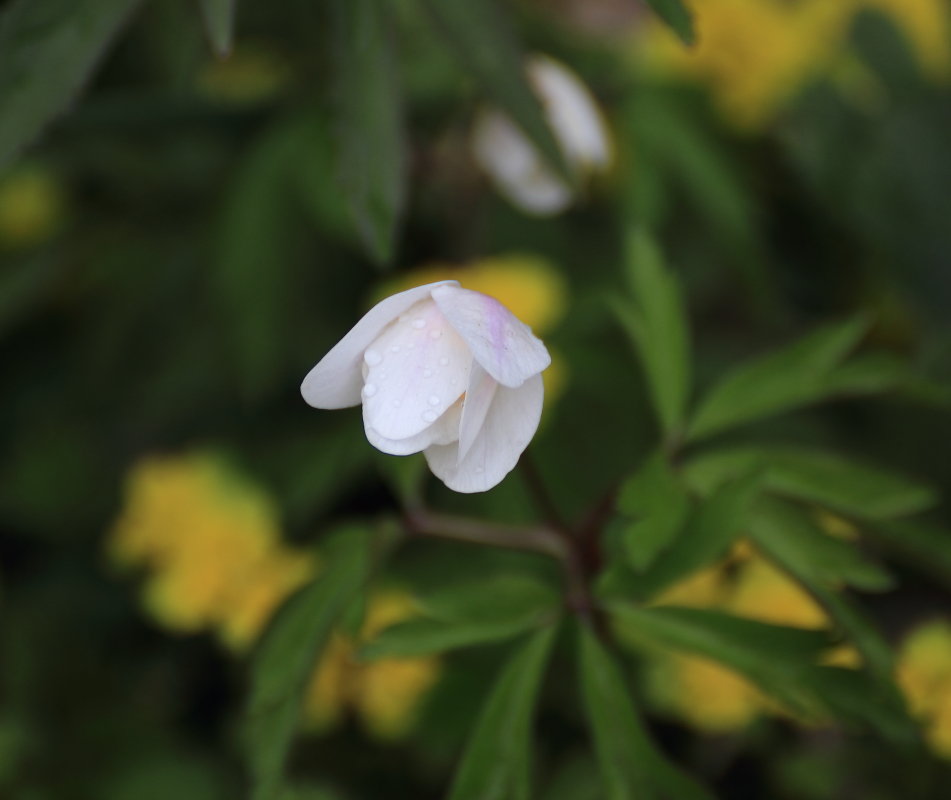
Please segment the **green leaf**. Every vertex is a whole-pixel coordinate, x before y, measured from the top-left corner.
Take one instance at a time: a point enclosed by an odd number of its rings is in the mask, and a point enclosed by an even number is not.
[[[287,309],[293,296],[293,278],[300,250],[297,245],[300,229],[295,223],[291,177],[297,156],[303,149],[300,120],[284,119],[266,131],[254,144],[241,163],[225,200],[218,225],[213,276],[216,299],[220,306],[232,358],[238,371],[237,382],[245,400],[256,400],[277,386],[286,363],[290,331]]]
[[[769,624],[713,610],[669,606],[665,607],[641,608],[619,603],[611,606],[612,615],[620,624],[620,632],[642,644],[646,642],[684,651],[720,662],[738,671],[790,706],[807,713],[816,707],[802,693],[799,686],[799,675],[813,668],[821,653],[833,643],[826,632]]]
[[[336,28],[333,77],[335,92],[339,179],[356,228],[370,255],[382,265],[391,259],[397,226],[404,209],[407,181],[406,147],[398,80],[399,72],[385,4],[379,0],[334,0]]]
[[[122,25],[141,0],[11,0],[0,15],[0,170],[7,165],[42,132],[45,126],[73,102]]]
[[[637,572],[646,569],[656,558],[680,533],[690,513],[690,502],[685,487],[661,452],[651,457],[644,466],[621,486],[618,502],[619,511],[636,519],[625,524],[622,536],[629,563]]]
[[[646,0],[657,15],[663,19],[686,45],[693,45],[696,41],[692,15],[682,0]]]
[[[874,524],[866,531],[891,551],[932,574],[942,581],[951,581],[951,531],[918,521],[900,521]]]
[[[724,480],[757,468],[762,469],[764,489],[807,502],[825,506],[862,519],[875,520],[892,518],[917,512],[934,504],[936,497],[933,491],[906,478],[876,467],[872,467],[820,451],[784,446],[750,446],[712,451],[692,458],[684,469],[688,484],[705,493]]]
[[[537,578],[521,574],[500,574],[477,580],[467,581],[426,593],[417,599],[427,615],[435,619],[450,623],[491,623],[534,624],[540,619],[551,614],[559,607],[561,600],[558,592],[549,584]]]
[[[658,557],[653,565],[637,582],[642,597],[649,598],[683,577],[723,556],[736,538],[745,532],[752,502],[759,489],[759,477],[753,473],[723,485],[709,497],[696,505],[689,518],[682,534]]]
[[[540,684],[549,658],[557,627],[552,626],[535,634],[508,662],[495,684],[481,712],[455,777],[449,800],[528,800],[532,795],[530,788],[531,756],[531,726]]]
[[[826,610],[842,631],[855,643],[873,674],[885,682],[891,683],[893,659],[890,647],[875,627],[849,599],[832,588],[836,579],[836,573],[830,574],[830,566],[824,562],[825,551],[817,548],[814,536],[806,532],[801,511],[781,501],[760,499],[752,518],[750,530],[751,537],[764,553],[804,586]],[[835,572],[842,572],[841,562]]]
[[[587,626],[580,628],[580,681],[586,713],[593,737],[608,800],[713,800],[713,795],[682,772],[658,751],[642,724],[619,667]]]
[[[504,641],[537,627],[541,621],[537,618],[507,622],[501,621],[471,622],[449,622],[427,619],[415,619],[396,624],[384,630],[360,650],[359,657],[364,660],[377,660],[387,658],[408,658],[436,654],[456,649]]]
[[[423,0],[450,50],[472,74],[486,95],[520,127],[547,161],[571,185],[576,181],[547,122],[541,102],[531,89],[525,71],[524,59],[499,0]]]
[[[370,563],[372,535],[364,526],[354,526],[339,531],[327,548],[327,562],[321,575],[288,601],[271,624],[255,654],[251,669],[251,694],[247,711],[245,746],[254,786],[254,800],[271,800],[280,792],[283,767],[297,724],[302,697],[317,660],[337,621],[356,597],[365,582]]]
[[[642,227],[629,234],[627,248],[628,275],[635,300],[634,308],[622,301],[615,302],[615,311],[641,357],[656,411],[667,439],[678,436],[683,422],[690,389],[690,356],[689,331],[680,287],[676,278],[664,265],[662,256],[656,243]]]
[[[832,372],[856,345],[866,330],[868,324],[862,317],[823,328],[789,346],[741,365],[725,376],[703,399],[688,428],[688,439],[695,441],[730,428],[816,402],[838,392]]]
[[[877,679],[866,671],[852,669],[818,666],[800,678],[803,687],[817,696],[835,717],[860,728],[874,730],[887,740],[900,746],[913,746],[919,741],[918,725],[909,717],[902,697],[893,685]]]
[[[216,55],[221,58],[227,57],[231,52],[233,44],[234,17],[236,0],[199,0],[203,20],[209,41]]]

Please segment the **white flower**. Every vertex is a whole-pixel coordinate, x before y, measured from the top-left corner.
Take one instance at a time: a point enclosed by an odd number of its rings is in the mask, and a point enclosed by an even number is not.
[[[543,404],[542,371],[550,365],[548,350],[529,328],[492,297],[460,287],[457,281],[441,281],[398,293],[376,304],[306,376],[301,387],[303,397],[313,408],[334,409],[362,404],[365,432],[371,444],[385,453],[402,456],[422,451],[433,473],[451,489],[466,493],[485,491],[496,485],[512,470],[537,429]]]
[[[553,215],[566,209],[574,199],[571,189],[551,168],[514,122],[497,109],[486,109],[476,119],[473,137],[473,149],[476,160],[496,184],[498,189],[516,206],[529,213],[541,216]],[[578,77],[563,65],[545,56],[532,56],[526,67],[529,81],[543,105],[551,129],[570,167],[582,176],[607,168],[612,160],[612,149],[606,126],[592,96]]]

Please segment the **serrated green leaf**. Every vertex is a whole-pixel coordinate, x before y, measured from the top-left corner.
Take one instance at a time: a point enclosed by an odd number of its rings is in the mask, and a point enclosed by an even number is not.
[[[913,513],[929,507],[936,501],[935,492],[904,477],[879,468],[858,463],[826,452],[794,447],[769,445],[719,449],[691,458],[683,471],[690,486],[706,493],[725,480],[758,468],[763,469],[763,486],[767,490],[803,501],[825,506],[859,518],[871,520],[886,519]]]
[[[233,43],[234,20],[236,0],[199,0],[202,16],[209,42],[218,57],[223,58],[230,54]]]
[[[547,122],[541,102],[531,89],[525,73],[524,59],[499,0],[423,0],[450,50],[471,73],[485,94],[521,128],[550,165],[571,185],[575,179]]]
[[[814,541],[810,535],[802,535],[801,514],[797,509],[779,501],[760,499],[752,516],[750,530],[751,538],[764,553],[806,588],[827,611],[839,628],[852,640],[863,656],[869,668],[878,679],[890,684],[893,664],[893,655],[888,644],[872,623],[845,595],[832,589],[828,566],[820,562],[823,555],[814,548]]]
[[[724,430],[816,402],[837,393],[833,371],[856,345],[866,330],[867,324],[863,318],[856,318],[846,322],[825,327],[791,345],[737,367],[712,388],[700,404],[688,428],[687,439],[694,441],[711,436]]]
[[[861,729],[872,729],[894,744],[902,746],[913,746],[918,742],[919,732],[916,723],[909,717],[901,696],[891,684],[876,679],[866,671],[851,669],[819,666],[799,677],[803,687],[816,695],[836,718]]]
[[[480,714],[456,773],[449,800],[529,800],[532,795],[530,788],[531,756],[531,725],[538,694],[558,627],[552,626],[538,632],[511,657],[496,682]]]
[[[823,651],[833,643],[826,632],[770,624],[713,610],[671,606],[644,608],[619,603],[611,605],[610,610],[619,627],[619,633],[635,641],[680,650],[717,661],[743,674],[767,692],[803,713],[815,712],[815,705],[799,688],[799,676],[812,668]]]
[[[690,513],[690,501],[685,487],[661,452],[651,457],[645,465],[622,485],[618,500],[618,509],[625,515],[633,517],[632,521],[626,522],[622,536],[628,561],[635,570],[643,572],[655,559],[680,533]]]
[[[697,41],[694,29],[692,14],[682,0],[646,0],[658,16],[666,22],[686,45],[693,45]]]
[[[646,599],[653,596],[679,579],[723,556],[736,538],[745,532],[753,499],[760,488],[758,474],[749,474],[722,486],[710,496],[695,506],[687,521],[684,531],[656,560],[651,568],[637,581],[641,595]]]
[[[939,580],[951,581],[951,531],[920,521],[877,522],[866,530],[891,551],[936,576]]]
[[[246,714],[244,745],[254,786],[254,800],[272,800],[281,789],[283,767],[297,724],[303,694],[318,657],[338,620],[363,586],[370,565],[372,534],[365,527],[355,526],[338,532],[327,548],[325,566],[320,576],[288,601],[271,624],[255,653],[251,669],[251,693]]]
[[[782,554],[786,560],[795,564],[798,573],[807,576],[810,581],[835,590],[844,584],[868,591],[882,591],[893,587],[894,583],[890,575],[882,568],[867,560],[854,543],[831,536],[822,530],[816,520],[804,509],[786,502],[777,500],[763,500],[756,510],[759,534],[768,541],[772,551]]]
[[[683,422],[690,389],[690,356],[689,331],[681,290],[676,278],[665,266],[658,245],[642,227],[629,233],[627,245],[627,271],[635,302],[634,308],[622,301],[615,302],[615,312],[631,339],[640,356],[646,374],[654,405],[666,437],[670,439],[678,436]]]
[[[580,677],[582,694],[588,723],[591,729],[608,800],[714,800],[714,796],[671,763],[653,744],[640,719],[620,669],[592,632],[584,625],[580,631]]]
[[[549,584],[537,578],[521,574],[500,574],[484,579],[462,582],[425,593],[418,598],[418,603],[426,614],[434,619],[449,623],[492,623],[533,624],[559,607],[561,600],[558,592]]]
[[[122,25],[142,0],[12,0],[0,14],[0,121],[0,170],[6,166],[41,133],[45,126],[73,102]]]
[[[391,259],[397,227],[404,209],[407,184],[406,146],[396,57],[385,4],[379,0],[334,0],[336,27],[333,79],[335,88],[336,126],[340,183],[356,228],[370,255],[382,265]]]
[[[384,630],[360,650],[359,657],[368,661],[389,658],[409,658],[437,654],[457,649],[505,641],[539,626],[541,620],[537,617],[512,621],[450,622],[427,619],[413,619],[392,626]]]

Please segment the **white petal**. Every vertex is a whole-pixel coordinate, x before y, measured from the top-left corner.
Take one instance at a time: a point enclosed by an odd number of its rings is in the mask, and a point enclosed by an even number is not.
[[[562,149],[571,164],[591,170],[607,166],[612,159],[610,141],[605,123],[595,102],[588,89],[579,78],[562,64],[545,56],[533,56],[528,65],[528,76],[538,96],[542,99],[550,125]]]
[[[467,389],[458,432],[459,451],[457,458],[461,459],[466,456],[482,427],[499,384],[475,361],[470,374],[469,385]]]
[[[503,387],[498,388],[481,430],[464,458],[460,459],[458,443],[444,446],[432,445],[423,452],[432,472],[454,491],[468,493],[485,491],[495,486],[512,470],[537,429],[541,414],[543,401],[543,384],[540,374],[530,378],[521,386],[514,389]]]
[[[366,408],[364,408],[364,420],[366,436],[371,445],[383,452],[392,455],[402,456],[420,452],[432,445],[448,445],[458,440],[463,405],[461,401],[457,401],[434,423],[416,435],[400,440],[388,439],[379,435],[366,421]]]
[[[463,340],[450,325],[431,298],[414,305],[376,339],[367,350],[365,361],[368,367],[363,392],[365,420],[382,438],[393,440],[403,440],[416,435],[434,423],[462,394],[468,386],[472,356]]]
[[[445,285],[458,285],[458,281],[441,281],[408,290],[386,298],[369,310],[358,322],[309,372],[302,383],[301,392],[306,402],[313,407],[325,409],[342,408],[359,404],[361,399],[361,361],[364,352],[389,323],[417,302],[429,296],[433,288]]]
[[[477,362],[497,381],[507,387],[518,387],[528,378],[539,373],[550,365],[550,357],[543,343],[533,335],[529,327],[519,320],[497,300],[481,293],[452,286],[442,286],[432,292],[433,299],[449,323],[465,341]]]
[[[476,121],[473,134],[473,149],[476,160],[494,182],[499,190],[516,206],[527,213],[542,216],[552,215],[564,210],[571,204],[573,197],[571,190],[559,177],[555,175],[535,148],[508,117],[495,110],[483,110]]]

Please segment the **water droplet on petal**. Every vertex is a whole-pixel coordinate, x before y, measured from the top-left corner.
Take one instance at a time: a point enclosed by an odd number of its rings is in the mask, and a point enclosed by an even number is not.
[[[412,321],[412,327],[416,329],[423,329],[426,325],[426,320],[419,318]]]
[[[430,410],[426,410],[422,415],[423,420],[429,423],[434,422],[438,417],[435,411]]]
[[[376,366],[382,362],[383,358],[379,351],[373,349],[369,349],[365,352],[364,359],[368,366]]]
[[[432,377],[433,373],[434,372],[430,369],[425,369],[423,372],[423,376],[424,378],[428,378]]]
[[[443,366],[447,366],[449,363],[449,358],[445,356],[444,356],[439,359],[439,363]]]
[[[365,385],[363,389],[363,393],[365,397],[372,397],[377,393],[378,389],[377,385],[371,382]]]
[[[432,330],[431,330],[429,335],[433,339],[438,339],[442,336],[442,331],[438,329],[434,329]]]
[[[401,349],[399,345],[393,345],[389,348],[391,353],[399,353]]]
[[[476,466],[475,468],[475,472],[478,473],[483,473],[484,471],[484,467],[480,466]]]
[[[391,403],[394,408],[399,408],[401,405],[401,400],[395,399]]]
[[[436,395],[431,395],[428,399],[429,404],[432,406],[438,406],[440,403],[440,398]]]

